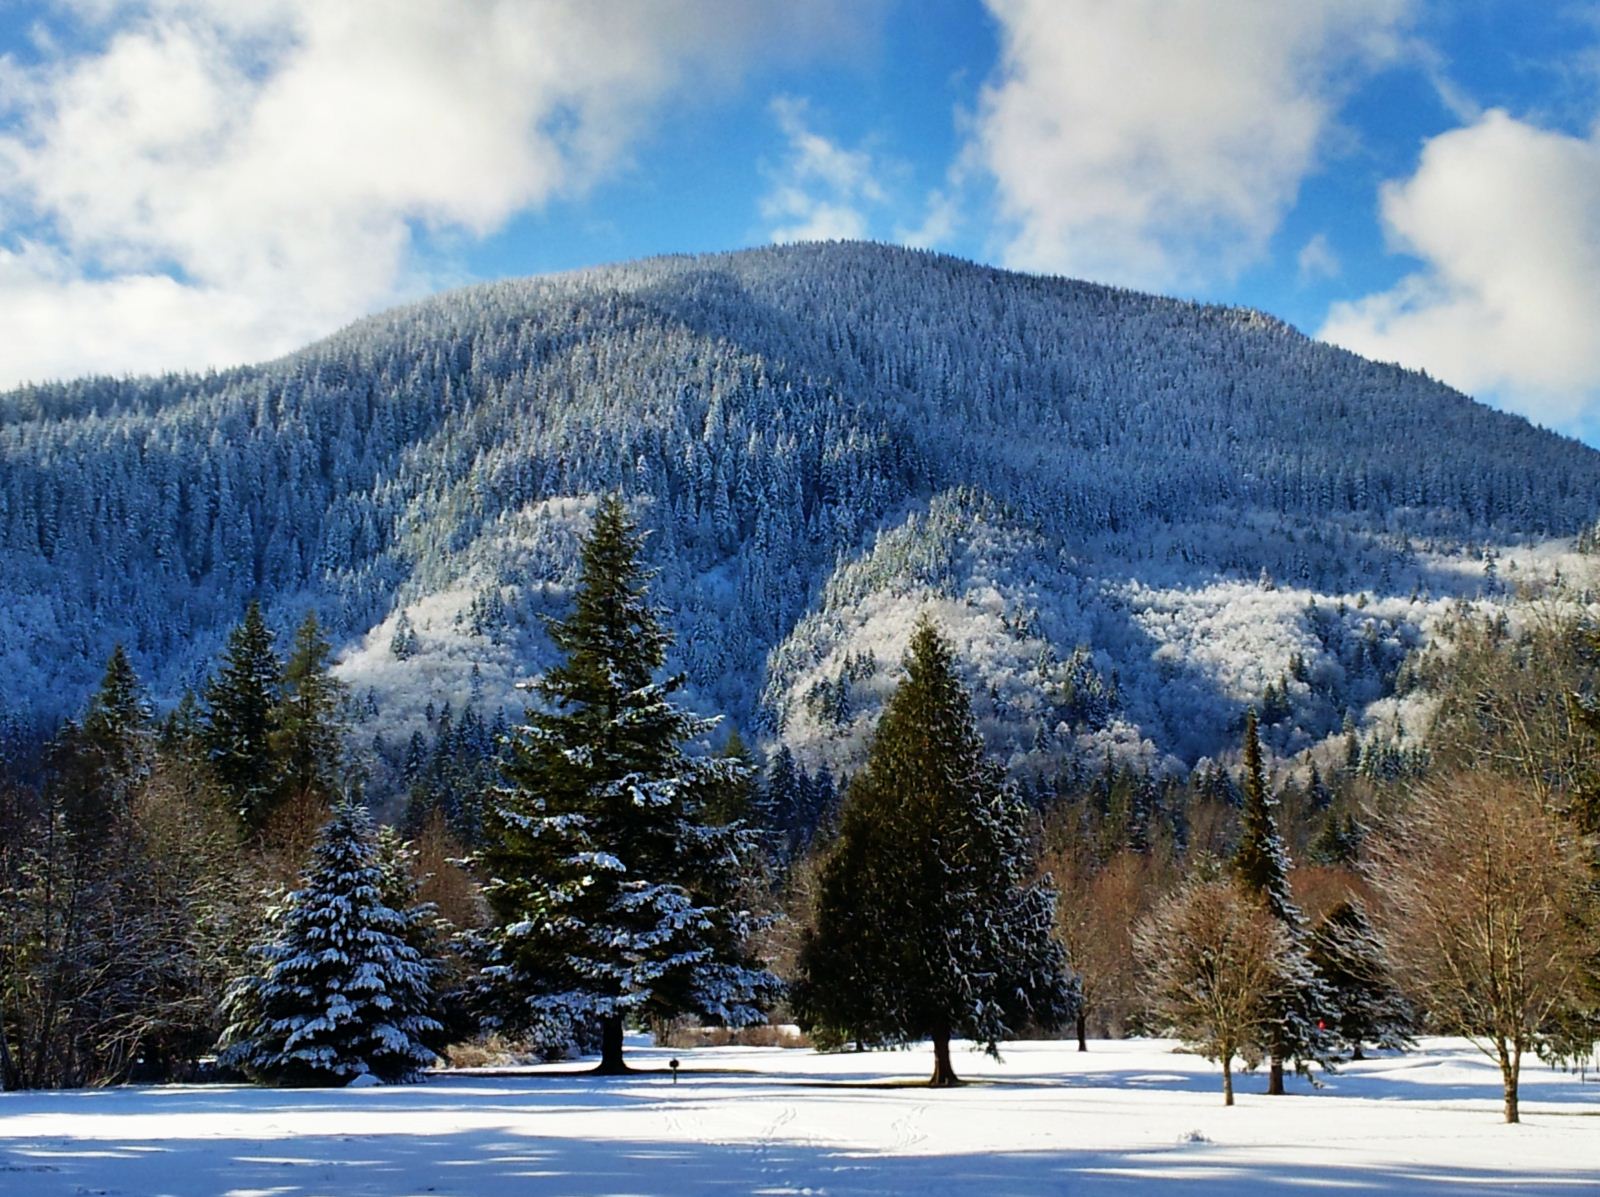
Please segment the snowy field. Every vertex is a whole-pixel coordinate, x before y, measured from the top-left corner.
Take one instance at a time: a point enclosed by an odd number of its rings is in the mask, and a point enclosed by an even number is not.
[[[1239,1105],[1224,1109],[1216,1069],[1161,1042],[1097,1042],[1082,1056],[1062,1043],[1011,1044],[1000,1066],[978,1054],[958,1054],[957,1069],[975,1083],[949,1092],[905,1086],[932,1066],[928,1051],[827,1056],[796,1050],[727,1048],[680,1052],[685,1071],[675,1086],[664,1067],[672,1051],[635,1047],[632,1062],[661,1072],[598,1081],[557,1065],[512,1076],[452,1073],[419,1086],[328,1091],[275,1091],[233,1087],[158,1087],[0,1095],[0,1196],[103,1194],[185,1197],[284,1197],[440,1194],[487,1197],[569,1194],[1136,1194],[1335,1193],[1356,1194],[1589,1194],[1600,1192],[1600,1086],[1534,1064],[1523,1072],[1523,1126],[1502,1125],[1497,1075],[1485,1059],[1460,1041],[1432,1040],[1417,1054],[1351,1065],[1319,1092],[1266,1099],[1264,1075],[1241,1078]]]

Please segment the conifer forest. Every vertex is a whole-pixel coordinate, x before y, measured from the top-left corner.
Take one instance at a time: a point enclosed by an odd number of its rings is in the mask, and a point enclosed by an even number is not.
[[[561,1110],[633,1077],[692,1079],[701,1052],[791,1045],[999,1103],[1007,1064],[1046,1042],[1092,1067],[1127,1043],[1171,1040],[1217,1108],[1306,1096],[1449,1037],[1493,1069],[1497,1117],[1518,1123],[1530,1073],[1590,1096],[1600,1039],[1600,453],[1412,374],[1315,341],[1262,314],[989,269],[927,252],[834,242],[677,258],[460,290],[370,319],[276,362],[223,372],[37,385],[0,395],[0,1079],[6,1092],[121,1087],[410,1088],[449,1100],[450,1086],[567,1062]]]

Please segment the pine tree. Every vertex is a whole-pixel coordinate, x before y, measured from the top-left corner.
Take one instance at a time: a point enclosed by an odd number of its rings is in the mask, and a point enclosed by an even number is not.
[[[641,538],[617,497],[603,499],[582,549],[580,580],[572,613],[548,629],[565,660],[537,681],[525,724],[513,733],[505,787],[492,796],[486,816],[486,845],[478,859],[496,924],[485,936],[489,958],[484,974],[488,1022],[522,1031],[554,1046],[599,1028],[602,1074],[626,1071],[622,1050],[624,1020],[674,1017],[689,1013],[730,1026],[757,1022],[779,989],[776,979],[755,963],[746,945],[755,921],[736,904],[740,860],[753,838],[737,827],[715,828],[702,821],[706,795],[736,779],[743,767],[729,760],[687,757],[682,745],[709,732],[713,722],[692,716],[669,700],[682,678],[654,681],[669,643],[658,613],[645,599],[649,574],[639,564]]]
[[[324,637],[314,612],[309,612],[297,630],[283,674],[281,698],[275,714],[271,742],[281,770],[285,796],[316,795],[326,797],[338,789],[345,726],[340,711],[346,688],[328,672],[332,648]]]
[[[1337,1012],[1328,1027],[1354,1060],[1362,1060],[1364,1042],[1385,1049],[1404,1049],[1414,1042],[1415,1015],[1393,979],[1385,950],[1360,901],[1352,899],[1342,902],[1326,915],[1308,938],[1307,957],[1334,1000]]]
[[[384,903],[385,878],[369,816],[351,801],[340,802],[321,835],[302,886],[269,915],[270,937],[252,950],[262,970],[234,981],[224,1006],[232,1021],[224,1033],[219,1061],[263,1082],[291,1086],[336,1086],[367,1074],[388,1083],[412,1080],[435,1058],[427,1042],[441,1027],[432,1015],[434,963],[405,940],[416,917]]]
[[[1078,998],[1052,931],[1055,894],[1031,881],[1033,868],[1026,842],[1026,808],[987,756],[948,644],[926,618],[915,630],[904,664],[908,675],[884,709],[865,767],[853,778],[843,806],[838,837],[821,865],[815,923],[803,936],[793,1000],[803,1023],[840,1032],[851,1038],[903,1041],[931,1036],[935,1051],[934,1086],[958,1084],[948,1053],[952,1036],[975,1038],[995,1053],[997,1043],[1028,1024],[1051,1027],[1071,1019]]]
[[[241,623],[230,634],[220,666],[204,692],[206,708],[201,737],[218,780],[229,793],[240,818],[248,828],[260,828],[281,794],[281,771],[271,743],[277,727],[283,668],[274,651],[272,633],[266,626],[258,603],[252,600]]]
[[[1269,1095],[1284,1094],[1283,1063],[1292,1058],[1297,1072],[1307,1075],[1309,1060],[1330,1066],[1332,1058],[1332,1040],[1324,1027],[1335,1013],[1331,997],[1307,960],[1304,942],[1304,918],[1292,898],[1288,878],[1290,859],[1278,831],[1274,812],[1278,803],[1268,784],[1262,757],[1256,714],[1253,708],[1247,715],[1243,740],[1241,837],[1232,861],[1233,874],[1246,892],[1258,895],[1287,931],[1289,949],[1279,962],[1283,983],[1275,990],[1272,1031],[1269,1041]]]

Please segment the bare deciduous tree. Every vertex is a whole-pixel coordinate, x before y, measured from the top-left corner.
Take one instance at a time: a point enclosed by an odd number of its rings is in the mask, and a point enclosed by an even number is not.
[[[1134,851],[1122,851],[1100,867],[1061,851],[1047,858],[1044,864],[1058,880],[1056,932],[1079,979],[1082,994],[1077,1026],[1079,1050],[1087,1050],[1086,1038],[1091,1030],[1097,1035],[1120,1037],[1136,1026],[1143,1009],[1134,944],[1134,928],[1171,885],[1171,864]]]
[[[1272,1034],[1272,999],[1283,979],[1279,964],[1290,951],[1288,932],[1262,901],[1229,880],[1191,880],[1159,906],[1139,927],[1135,944],[1148,969],[1145,979],[1146,996],[1155,1015],[1169,1024],[1177,1036],[1209,1060],[1222,1064],[1224,1105],[1234,1105],[1232,1062],[1237,1057],[1250,1069],[1260,1064]]]
[[[1522,1056],[1537,1047],[1562,1016],[1592,1000],[1586,965],[1592,953],[1595,925],[1582,842],[1562,819],[1544,808],[1535,787],[1481,773],[1447,775],[1418,788],[1408,808],[1388,821],[1371,843],[1373,875],[1382,898],[1380,918],[1387,931],[1398,976],[1437,1029],[1466,1036],[1499,1065],[1503,1080],[1505,1121],[1518,1122],[1518,1086]]]

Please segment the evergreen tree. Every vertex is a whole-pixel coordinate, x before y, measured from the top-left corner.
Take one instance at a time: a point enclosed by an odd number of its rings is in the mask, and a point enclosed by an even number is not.
[[[1358,860],[1362,839],[1362,830],[1353,813],[1329,810],[1326,815],[1316,836],[1308,847],[1311,858],[1321,864],[1339,866],[1351,866]]]
[[[248,828],[260,828],[281,793],[281,771],[271,743],[277,727],[282,681],[282,666],[273,649],[273,635],[266,625],[258,603],[252,600],[241,623],[230,634],[220,666],[206,688],[202,739],[218,780],[229,793],[240,818]]]
[[[142,694],[139,682],[122,647],[119,643],[113,649],[99,688],[91,699],[81,724],[82,744],[97,757],[100,766],[108,775],[130,779],[137,770],[147,734],[151,711]]]
[[[436,992],[431,1014],[443,1020],[446,995],[438,992],[444,969],[442,963],[449,951],[448,936],[449,924],[443,919],[436,903],[420,899],[419,891],[426,878],[418,876],[416,865],[417,849],[392,827],[384,826],[377,830],[375,842],[376,863],[380,872],[380,900],[400,917],[399,938],[423,960],[430,963],[430,984]],[[441,1025],[419,1031],[420,1042],[440,1055],[449,1041],[447,1027]],[[464,1026],[460,1030],[469,1035],[471,1030]]]
[[[57,736],[52,751],[57,783],[62,789],[64,811],[75,830],[85,835],[85,847],[93,846],[125,813],[137,782],[147,772],[152,738],[149,725],[150,713],[138,680],[120,644],[111,653],[101,684],[89,701],[80,724],[68,723]]]
[[[202,728],[199,704],[192,688],[185,688],[178,703],[161,722],[158,738],[158,748],[165,755],[188,760],[199,759]]]
[[[849,1037],[903,1041],[928,1036],[936,1049],[932,1085],[958,1084],[948,1053],[952,1036],[975,1038],[995,1053],[997,1043],[1027,1025],[1054,1026],[1071,1019],[1078,998],[1052,930],[1055,894],[1030,880],[1034,871],[1026,843],[1026,808],[985,753],[966,692],[955,675],[951,649],[926,618],[915,630],[905,661],[907,676],[884,710],[865,765],[848,788],[837,839],[821,865],[815,923],[803,936],[793,997],[802,1023],[843,1032]]]
[[[801,785],[800,770],[790,749],[781,744],[769,761],[764,786],[764,806],[770,818],[772,830],[782,833],[784,854],[793,855],[808,841],[810,832]]]
[[[1244,736],[1241,787],[1241,837],[1232,861],[1233,873],[1245,891],[1259,896],[1288,933],[1289,949],[1280,961],[1283,983],[1274,991],[1273,1027],[1268,1044],[1270,1096],[1284,1094],[1283,1063],[1292,1058],[1297,1072],[1308,1074],[1308,1061],[1330,1065],[1333,1046],[1325,1025],[1335,1013],[1331,996],[1307,960],[1304,942],[1304,918],[1292,898],[1288,879],[1289,857],[1277,828],[1274,812],[1278,804],[1266,778],[1255,710],[1247,713]]]
[[[271,742],[280,767],[285,796],[330,795],[338,788],[345,727],[340,710],[346,687],[329,673],[331,646],[323,635],[314,612],[309,612],[297,630],[283,674],[281,698],[274,719]]]
[[[742,774],[742,766],[725,759],[688,757],[681,746],[713,726],[669,701],[681,678],[655,682],[669,640],[646,596],[649,575],[639,564],[641,538],[615,496],[602,500],[582,549],[580,582],[571,614],[550,624],[550,635],[565,659],[533,686],[538,700],[514,734],[503,787],[486,812],[486,845],[479,858],[496,924],[487,934],[486,998],[490,1025],[507,1025],[555,1046],[599,1027],[603,1073],[623,1072],[623,1020],[669,1018],[688,1013],[732,1026],[757,1022],[779,983],[753,960],[746,945],[755,923],[734,901],[740,882],[738,864],[752,837],[736,827],[715,828],[702,821],[705,797]]]
[[[1328,1027],[1354,1060],[1362,1060],[1364,1042],[1384,1049],[1403,1049],[1412,1044],[1416,1016],[1394,982],[1383,945],[1359,901],[1347,900],[1335,907],[1312,932],[1307,945],[1308,959],[1334,1000],[1336,1012]]]
[[[704,815],[707,822],[720,827],[738,823],[762,828],[760,820],[764,812],[758,807],[754,760],[749,749],[736,729],[731,729],[719,756],[736,766],[725,780],[714,785],[705,800]]]
[[[266,1083],[297,1086],[336,1086],[368,1074],[385,1083],[413,1080],[435,1057],[427,1042],[441,1027],[432,1015],[434,963],[406,941],[417,916],[391,908],[384,900],[386,877],[368,815],[353,802],[341,801],[321,835],[302,886],[269,914],[270,938],[252,950],[262,970],[235,980],[224,1003],[232,1021],[224,1033],[220,1061]]]

